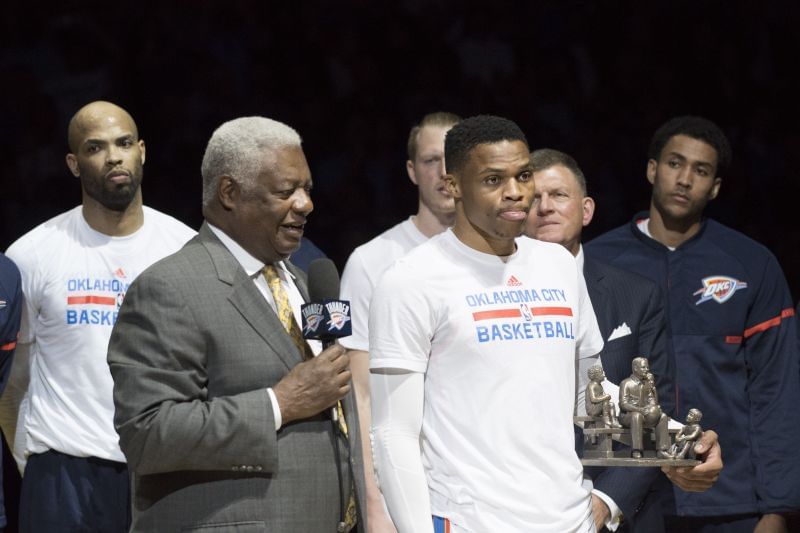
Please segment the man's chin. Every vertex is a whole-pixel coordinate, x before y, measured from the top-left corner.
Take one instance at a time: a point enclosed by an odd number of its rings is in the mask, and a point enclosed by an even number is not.
[[[554,228],[549,230],[547,226],[543,228],[540,228],[533,234],[535,239],[540,241],[552,243],[561,244],[564,239],[560,232],[554,231]]]

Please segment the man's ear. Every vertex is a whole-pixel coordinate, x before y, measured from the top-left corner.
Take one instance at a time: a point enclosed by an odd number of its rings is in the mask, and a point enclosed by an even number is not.
[[[582,205],[582,223],[583,227],[588,226],[592,220],[595,209],[595,203],[593,198],[587,196],[583,198]]]
[[[407,160],[406,165],[407,173],[410,180],[414,185],[418,185],[418,180],[417,182],[416,174],[413,162],[411,160]]]
[[[658,162],[654,159],[649,159],[647,165],[646,175],[649,182],[652,186],[654,183]]]
[[[714,200],[717,196],[721,187],[722,179],[721,177],[718,177],[714,178],[714,183],[709,193],[709,200]]]
[[[217,188],[217,198],[224,209],[229,210],[234,209],[241,195],[241,188],[239,183],[229,176],[221,176],[218,181]]]
[[[144,165],[146,157],[146,152],[144,140],[140,139],[138,142],[141,154],[141,164]]]
[[[443,177],[445,184],[446,188],[453,198],[459,198],[460,200],[461,195],[459,183],[457,177],[453,174],[448,173]]]
[[[67,166],[74,177],[80,177],[80,171],[76,156],[72,153],[68,153],[65,158]]]

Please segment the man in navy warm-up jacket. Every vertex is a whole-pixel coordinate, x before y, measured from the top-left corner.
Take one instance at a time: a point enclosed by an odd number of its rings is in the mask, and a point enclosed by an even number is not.
[[[700,408],[704,414],[703,425],[718,430],[720,443],[725,450],[725,466],[716,485],[706,492],[695,495],[674,489],[675,506],[667,523],[667,531],[751,532],[758,525],[760,531],[785,531],[785,513],[800,509],[800,462],[797,457],[800,434],[797,410],[800,403],[797,332],[794,306],[782,271],[773,254],[762,245],[738,232],[702,216],[705,206],[716,197],[732,154],[727,139],[714,123],[699,117],[677,117],[657,129],[648,154],[647,177],[653,188],[649,212],[638,213],[630,223],[609,232],[584,246],[587,254],[658,281],[667,296],[666,310],[669,336],[675,353],[676,383],[679,391],[678,418],[683,421],[689,408]]]

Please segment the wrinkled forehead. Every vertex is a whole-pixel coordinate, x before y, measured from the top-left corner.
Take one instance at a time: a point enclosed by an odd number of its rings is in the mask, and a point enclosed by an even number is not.
[[[580,186],[577,178],[571,170],[562,164],[558,163],[545,168],[534,170],[533,176],[537,189],[544,189],[545,187],[555,189],[561,188],[562,189],[579,190]]]

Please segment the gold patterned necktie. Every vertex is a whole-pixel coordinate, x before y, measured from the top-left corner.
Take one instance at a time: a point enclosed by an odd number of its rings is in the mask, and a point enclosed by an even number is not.
[[[274,265],[265,265],[263,273],[275,303],[276,312],[281,323],[306,360],[313,357],[310,347],[303,337],[292,310],[287,293],[283,287],[281,280]],[[351,481],[351,489],[345,514],[345,531],[349,531],[356,525],[357,517],[354,486]],[[341,401],[338,401],[336,407],[338,418],[338,425],[344,436],[348,437],[348,429],[343,410]]]
[[[287,293],[283,287],[281,280],[274,265],[266,265],[263,270],[264,276],[274,300],[276,313],[285,330],[290,336],[305,360],[313,356],[309,347],[302,335],[301,331],[295,319],[291,305]]]

